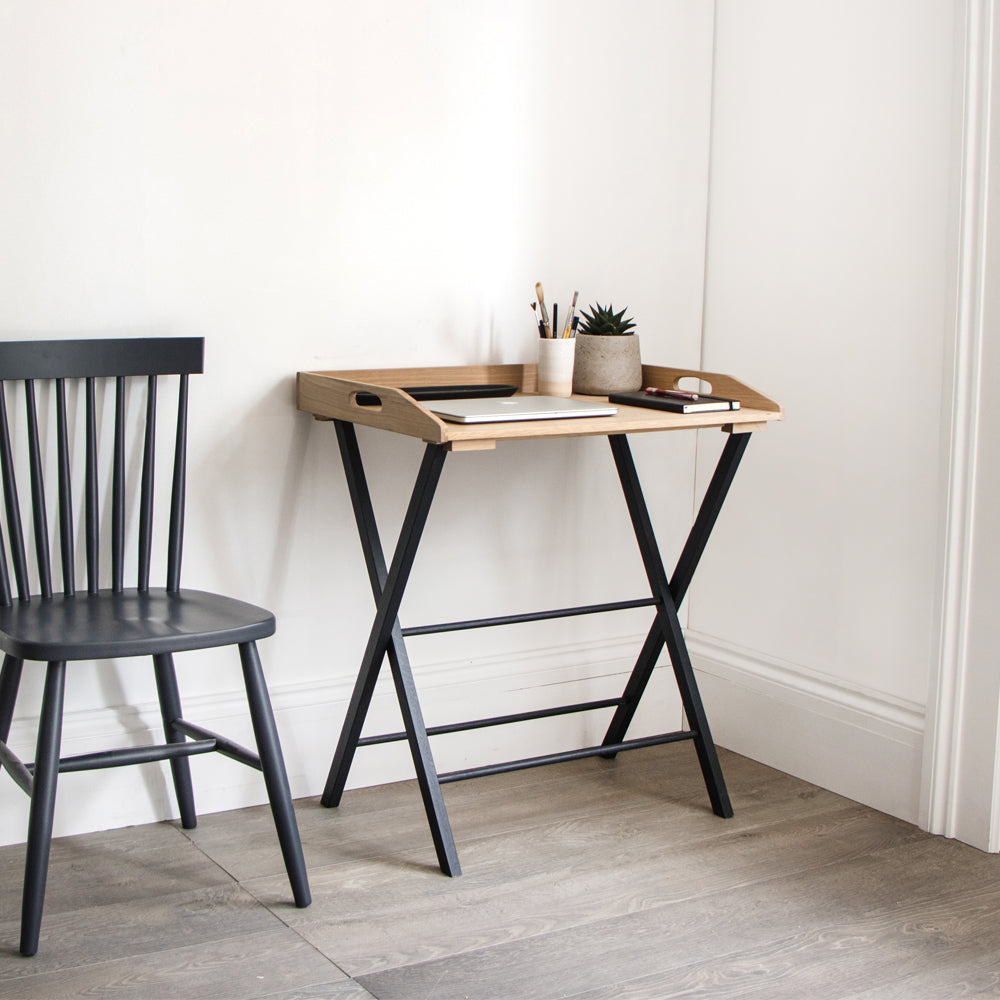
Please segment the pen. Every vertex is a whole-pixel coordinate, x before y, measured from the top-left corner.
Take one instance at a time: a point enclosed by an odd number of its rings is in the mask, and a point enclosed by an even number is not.
[[[558,303],[553,303],[552,322],[552,336],[555,337],[558,331]]]
[[[655,387],[648,387],[644,390],[647,394],[691,401],[697,401],[699,398],[698,394],[679,390],[657,388]]]

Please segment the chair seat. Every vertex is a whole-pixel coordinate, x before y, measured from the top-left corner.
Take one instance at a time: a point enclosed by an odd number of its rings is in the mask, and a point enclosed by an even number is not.
[[[162,587],[141,591],[134,589],[37,598],[0,608],[0,650],[13,656],[34,661],[79,660],[159,654],[254,641],[274,634],[276,618],[267,610],[217,594],[185,589],[169,592]]]

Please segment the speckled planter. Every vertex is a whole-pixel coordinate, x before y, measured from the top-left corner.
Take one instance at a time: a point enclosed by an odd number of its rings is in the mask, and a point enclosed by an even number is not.
[[[576,346],[573,382],[573,392],[594,395],[606,395],[611,392],[632,391],[642,388],[642,377],[639,338],[634,334],[619,336],[593,335],[580,333],[576,338]]]

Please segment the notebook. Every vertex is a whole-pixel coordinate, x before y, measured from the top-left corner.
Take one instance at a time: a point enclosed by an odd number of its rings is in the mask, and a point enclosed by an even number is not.
[[[628,405],[658,409],[681,413],[691,413],[732,410],[740,409],[739,401],[699,393],[695,401],[648,394],[644,390],[609,394],[609,401]]]
[[[507,398],[472,398],[436,401],[427,405],[431,412],[447,421],[459,423],[486,423],[491,422],[605,416],[617,414],[617,407],[602,402],[538,395],[519,395]]]

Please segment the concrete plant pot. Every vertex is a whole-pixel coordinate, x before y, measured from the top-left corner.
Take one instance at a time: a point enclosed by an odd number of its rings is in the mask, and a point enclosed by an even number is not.
[[[581,394],[606,395],[612,392],[634,391],[642,388],[642,377],[639,338],[635,334],[619,335],[597,335],[581,333],[577,335],[573,381],[573,391]]]

